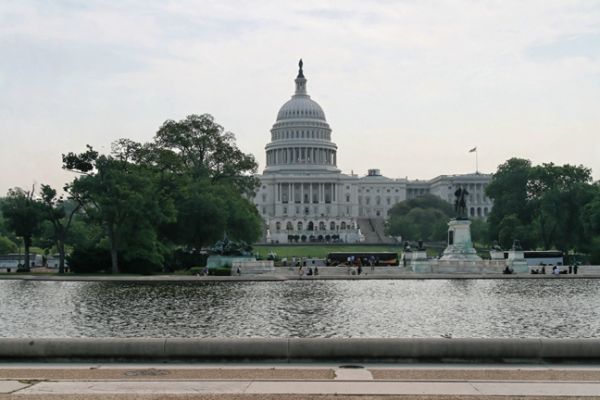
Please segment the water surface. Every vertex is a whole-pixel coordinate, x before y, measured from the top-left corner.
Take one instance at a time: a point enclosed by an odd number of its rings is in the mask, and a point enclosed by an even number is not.
[[[0,337],[336,337],[437,337],[448,332],[455,337],[581,338],[600,336],[600,321],[597,310],[600,299],[598,280],[495,279],[491,280],[405,280],[242,282],[105,282],[0,281]]]

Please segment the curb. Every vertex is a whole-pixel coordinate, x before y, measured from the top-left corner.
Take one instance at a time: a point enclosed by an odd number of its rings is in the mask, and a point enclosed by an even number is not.
[[[468,338],[445,339],[441,338],[255,338],[230,339],[209,338],[0,338],[0,359],[9,361],[94,360],[162,360],[171,361],[184,360],[207,361],[288,362],[393,362],[531,362],[537,363],[574,361],[579,362],[600,361],[600,339],[536,339]]]

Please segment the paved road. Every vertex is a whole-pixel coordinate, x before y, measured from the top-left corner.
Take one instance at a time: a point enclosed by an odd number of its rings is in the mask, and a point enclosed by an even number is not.
[[[1,364],[0,369],[0,399],[96,399],[171,399],[298,399],[389,399],[391,394],[396,398],[419,399],[450,399],[499,398],[555,399],[568,397],[583,398],[600,398],[600,366],[526,366],[396,365],[368,365],[363,368],[342,368],[338,365],[204,365],[151,365],[131,364],[127,365],[109,364],[104,365],[34,364]]]

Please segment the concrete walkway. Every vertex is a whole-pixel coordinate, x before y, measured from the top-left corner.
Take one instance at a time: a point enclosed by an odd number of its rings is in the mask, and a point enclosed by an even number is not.
[[[92,365],[80,365],[69,368],[67,364],[40,365],[36,364],[13,365],[4,363],[0,368],[0,399],[77,398],[144,399],[155,398],[236,399],[259,398],[263,399],[286,398],[343,399],[356,397],[374,399],[392,395],[404,398],[427,399],[493,398],[499,396],[536,399],[574,397],[600,398],[600,366],[566,366],[540,367],[518,366],[458,366],[454,365],[412,366],[366,366],[362,368],[342,368],[338,366],[282,366],[208,365],[204,366],[184,365]]]

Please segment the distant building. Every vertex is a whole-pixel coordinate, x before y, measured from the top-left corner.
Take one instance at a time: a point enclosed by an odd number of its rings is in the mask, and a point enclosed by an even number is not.
[[[306,80],[300,63],[299,73],[295,80],[296,92],[279,110],[276,121],[271,130],[271,140],[266,146],[266,167],[259,177],[261,184],[256,194],[254,201],[267,226],[266,241],[279,243],[300,242],[342,241],[347,243],[383,241],[383,223],[390,209],[394,204],[429,193],[450,202],[454,202],[454,191],[459,187],[466,187],[470,193],[467,203],[470,216],[485,218],[493,206],[491,200],[485,196],[484,189],[491,179],[489,174],[442,175],[427,181],[388,178],[381,175],[379,169],[370,169],[365,176],[343,174],[337,167],[337,146],[331,139],[332,131],[319,104],[307,95]]]

